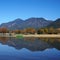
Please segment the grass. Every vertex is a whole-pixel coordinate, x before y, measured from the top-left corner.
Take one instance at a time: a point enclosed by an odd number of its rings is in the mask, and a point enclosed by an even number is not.
[[[17,33],[16,38],[23,38],[23,35],[22,34],[18,34]]]

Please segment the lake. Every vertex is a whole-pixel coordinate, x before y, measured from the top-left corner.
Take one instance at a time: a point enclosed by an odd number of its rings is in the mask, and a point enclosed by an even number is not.
[[[58,38],[59,39],[55,38],[42,38],[44,39],[40,38],[24,38],[20,39],[16,38],[4,38],[0,37],[0,60],[60,60],[60,39]]]

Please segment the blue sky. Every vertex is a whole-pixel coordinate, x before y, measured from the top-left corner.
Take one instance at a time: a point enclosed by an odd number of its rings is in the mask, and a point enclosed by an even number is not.
[[[0,0],[0,25],[2,23],[11,21],[17,18],[20,18],[25,20],[26,19],[32,17],[43,17],[48,20],[54,20],[60,17],[60,0]]]

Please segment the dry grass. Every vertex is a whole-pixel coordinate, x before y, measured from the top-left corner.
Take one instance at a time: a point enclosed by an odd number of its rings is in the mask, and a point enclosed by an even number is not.
[[[36,37],[47,38],[60,38],[60,34],[43,34],[37,35],[39,34],[32,35],[34,34],[31,34],[27,35],[23,35],[23,37]]]

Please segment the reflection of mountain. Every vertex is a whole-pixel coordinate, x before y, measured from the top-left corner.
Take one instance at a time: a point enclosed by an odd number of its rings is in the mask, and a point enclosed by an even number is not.
[[[55,41],[53,41],[53,43],[50,44],[56,48],[56,49],[60,50],[60,39],[55,39]]]
[[[40,39],[42,40],[53,46],[55,48],[59,50],[60,50],[60,38],[56,39],[58,38],[52,38],[48,39],[49,38],[45,39]]]
[[[2,39],[0,39],[0,41],[2,44],[8,45],[13,47],[17,49],[22,49],[22,48],[26,48],[32,51],[40,51],[41,50],[41,51],[47,49],[47,48],[52,48],[53,45],[50,42],[48,42],[46,40],[44,41],[44,40],[39,40],[38,38],[25,38],[25,39],[8,38],[9,39],[5,38],[4,43]],[[7,39],[7,40],[6,39]]]

